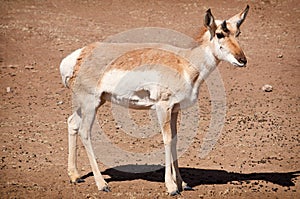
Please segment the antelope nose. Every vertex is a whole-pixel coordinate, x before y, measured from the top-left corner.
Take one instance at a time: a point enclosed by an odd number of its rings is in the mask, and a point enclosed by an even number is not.
[[[244,67],[247,63],[247,61],[246,57],[243,57],[239,58],[238,62],[239,60],[239,62],[244,64]]]

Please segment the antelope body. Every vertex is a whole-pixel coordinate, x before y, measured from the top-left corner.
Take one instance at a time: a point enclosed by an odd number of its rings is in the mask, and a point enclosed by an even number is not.
[[[98,42],[77,50],[62,60],[60,67],[63,83],[73,91],[73,98],[74,112],[68,119],[69,146],[68,171],[71,182],[81,181],[77,168],[76,151],[76,141],[79,134],[86,149],[98,189],[105,191],[109,191],[108,185],[105,181],[99,170],[91,144],[91,129],[97,109],[106,101],[137,109],[155,109],[162,132],[165,149],[165,182],[168,192],[172,195],[178,194],[183,190],[192,189],[182,179],[179,172],[176,148],[177,122],[178,111],[195,103],[198,97],[199,87],[208,75],[213,71],[220,61],[226,61],[237,66],[245,66],[247,62],[246,58],[236,39],[240,32],[240,26],[246,17],[249,7],[248,5],[245,10],[226,21],[215,20],[209,9],[206,13],[204,21],[204,26],[198,40],[199,45],[189,49],[172,46],[167,44],[151,43],[104,43]]]

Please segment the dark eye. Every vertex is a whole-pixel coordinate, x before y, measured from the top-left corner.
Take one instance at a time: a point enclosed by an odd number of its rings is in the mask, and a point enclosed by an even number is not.
[[[223,33],[216,33],[217,38],[220,39],[225,37]]]

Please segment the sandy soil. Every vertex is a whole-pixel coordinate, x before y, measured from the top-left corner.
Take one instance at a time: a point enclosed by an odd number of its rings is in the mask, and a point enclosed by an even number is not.
[[[153,26],[172,29],[193,37],[197,35],[202,23],[205,10],[210,7],[217,19],[227,18],[243,9],[247,2],[251,8],[248,18],[243,25],[240,40],[249,61],[248,68],[236,68],[224,62],[218,66],[226,89],[227,109],[225,126],[216,145],[209,155],[202,159],[198,156],[203,137],[208,128],[210,117],[210,101],[209,94],[205,85],[201,88],[199,99],[200,128],[186,152],[179,159],[180,169],[184,179],[196,190],[183,192],[178,198],[300,198],[300,145],[299,126],[300,80],[299,55],[300,51],[299,32],[300,7],[298,0],[280,1],[275,0],[227,1],[133,1],[82,1],[60,0],[46,1],[0,0],[0,73],[1,77],[0,92],[1,97],[0,112],[0,124],[1,128],[0,145],[1,162],[0,167],[0,198],[167,198],[163,178],[164,173],[163,169],[148,173],[133,174],[124,172],[108,167],[99,161],[99,165],[113,192],[104,193],[97,190],[86,155],[81,143],[79,143],[79,167],[85,181],[76,185],[70,184],[67,174],[67,129],[66,120],[71,111],[71,93],[62,85],[58,67],[61,59],[74,50],[93,42],[103,40],[109,36],[132,28]],[[101,110],[103,126],[114,144],[133,152],[143,151],[161,147],[162,143],[158,134],[151,142],[124,134],[114,122],[110,110],[110,105],[106,104]],[[147,122],[147,113],[134,113],[134,119],[142,124]],[[265,83],[273,86],[273,92],[264,92],[260,89]]]

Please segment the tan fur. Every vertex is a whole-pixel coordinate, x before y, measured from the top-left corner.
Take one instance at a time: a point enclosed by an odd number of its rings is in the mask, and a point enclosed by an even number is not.
[[[229,31],[230,31],[230,35],[235,36],[236,30],[237,32],[237,27],[232,25],[232,24],[227,22],[226,24],[228,25],[226,25]]]
[[[166,50],[150,48],[140,49],[131,51],[123,55],[115,60],[109,65],[108,69],[112,69],[129,70],[127,71],[133,70],[137,67],[145,65],[164,65],[165,67],[169,67],[174,70],[182,76],[183,76],[185,71],[187,73],[192,81],[193,85],[197,79],[199,75],[199,71],[192,67],[188,60],[184,59],[182,56],[178,56],[171,52],[166,51]]]
[[[226,45],[229,46],[227,47],[231,49],[231,53],[232,51],[234,55],[238,55],[242,53],[242,52],[238,44],[233,40],[229,37],[230,38],[226,38]]]
[[[229,49],[230,47],[231,51],[232,53],[233,51],[233,53],[237,59],[244,57],[245,57],[244,53],[239,46],[239,45],[236,41],[229,37],[227,40],[229,40],[226,43]],[[232,35],[231,37],[233,37]]]
[[[83,49],[80,55],[77,59],[76,64],[74,67],[73,74],[70,79],[68,84],[68,88],[69,87],[71,88],[74,84],[74,82],[79,72],[81,66],[85,59],[90,56],[95,48],[96,48],[97,44],[98,43],[93,43],[89,45],[84,48]]]
[[[202,44],[204,40],[203,37],[206,32],[207,32],[207,28],[206,27],[202,27],[200,30],[199,34],[195,37],[195,40],[200,44]]]

